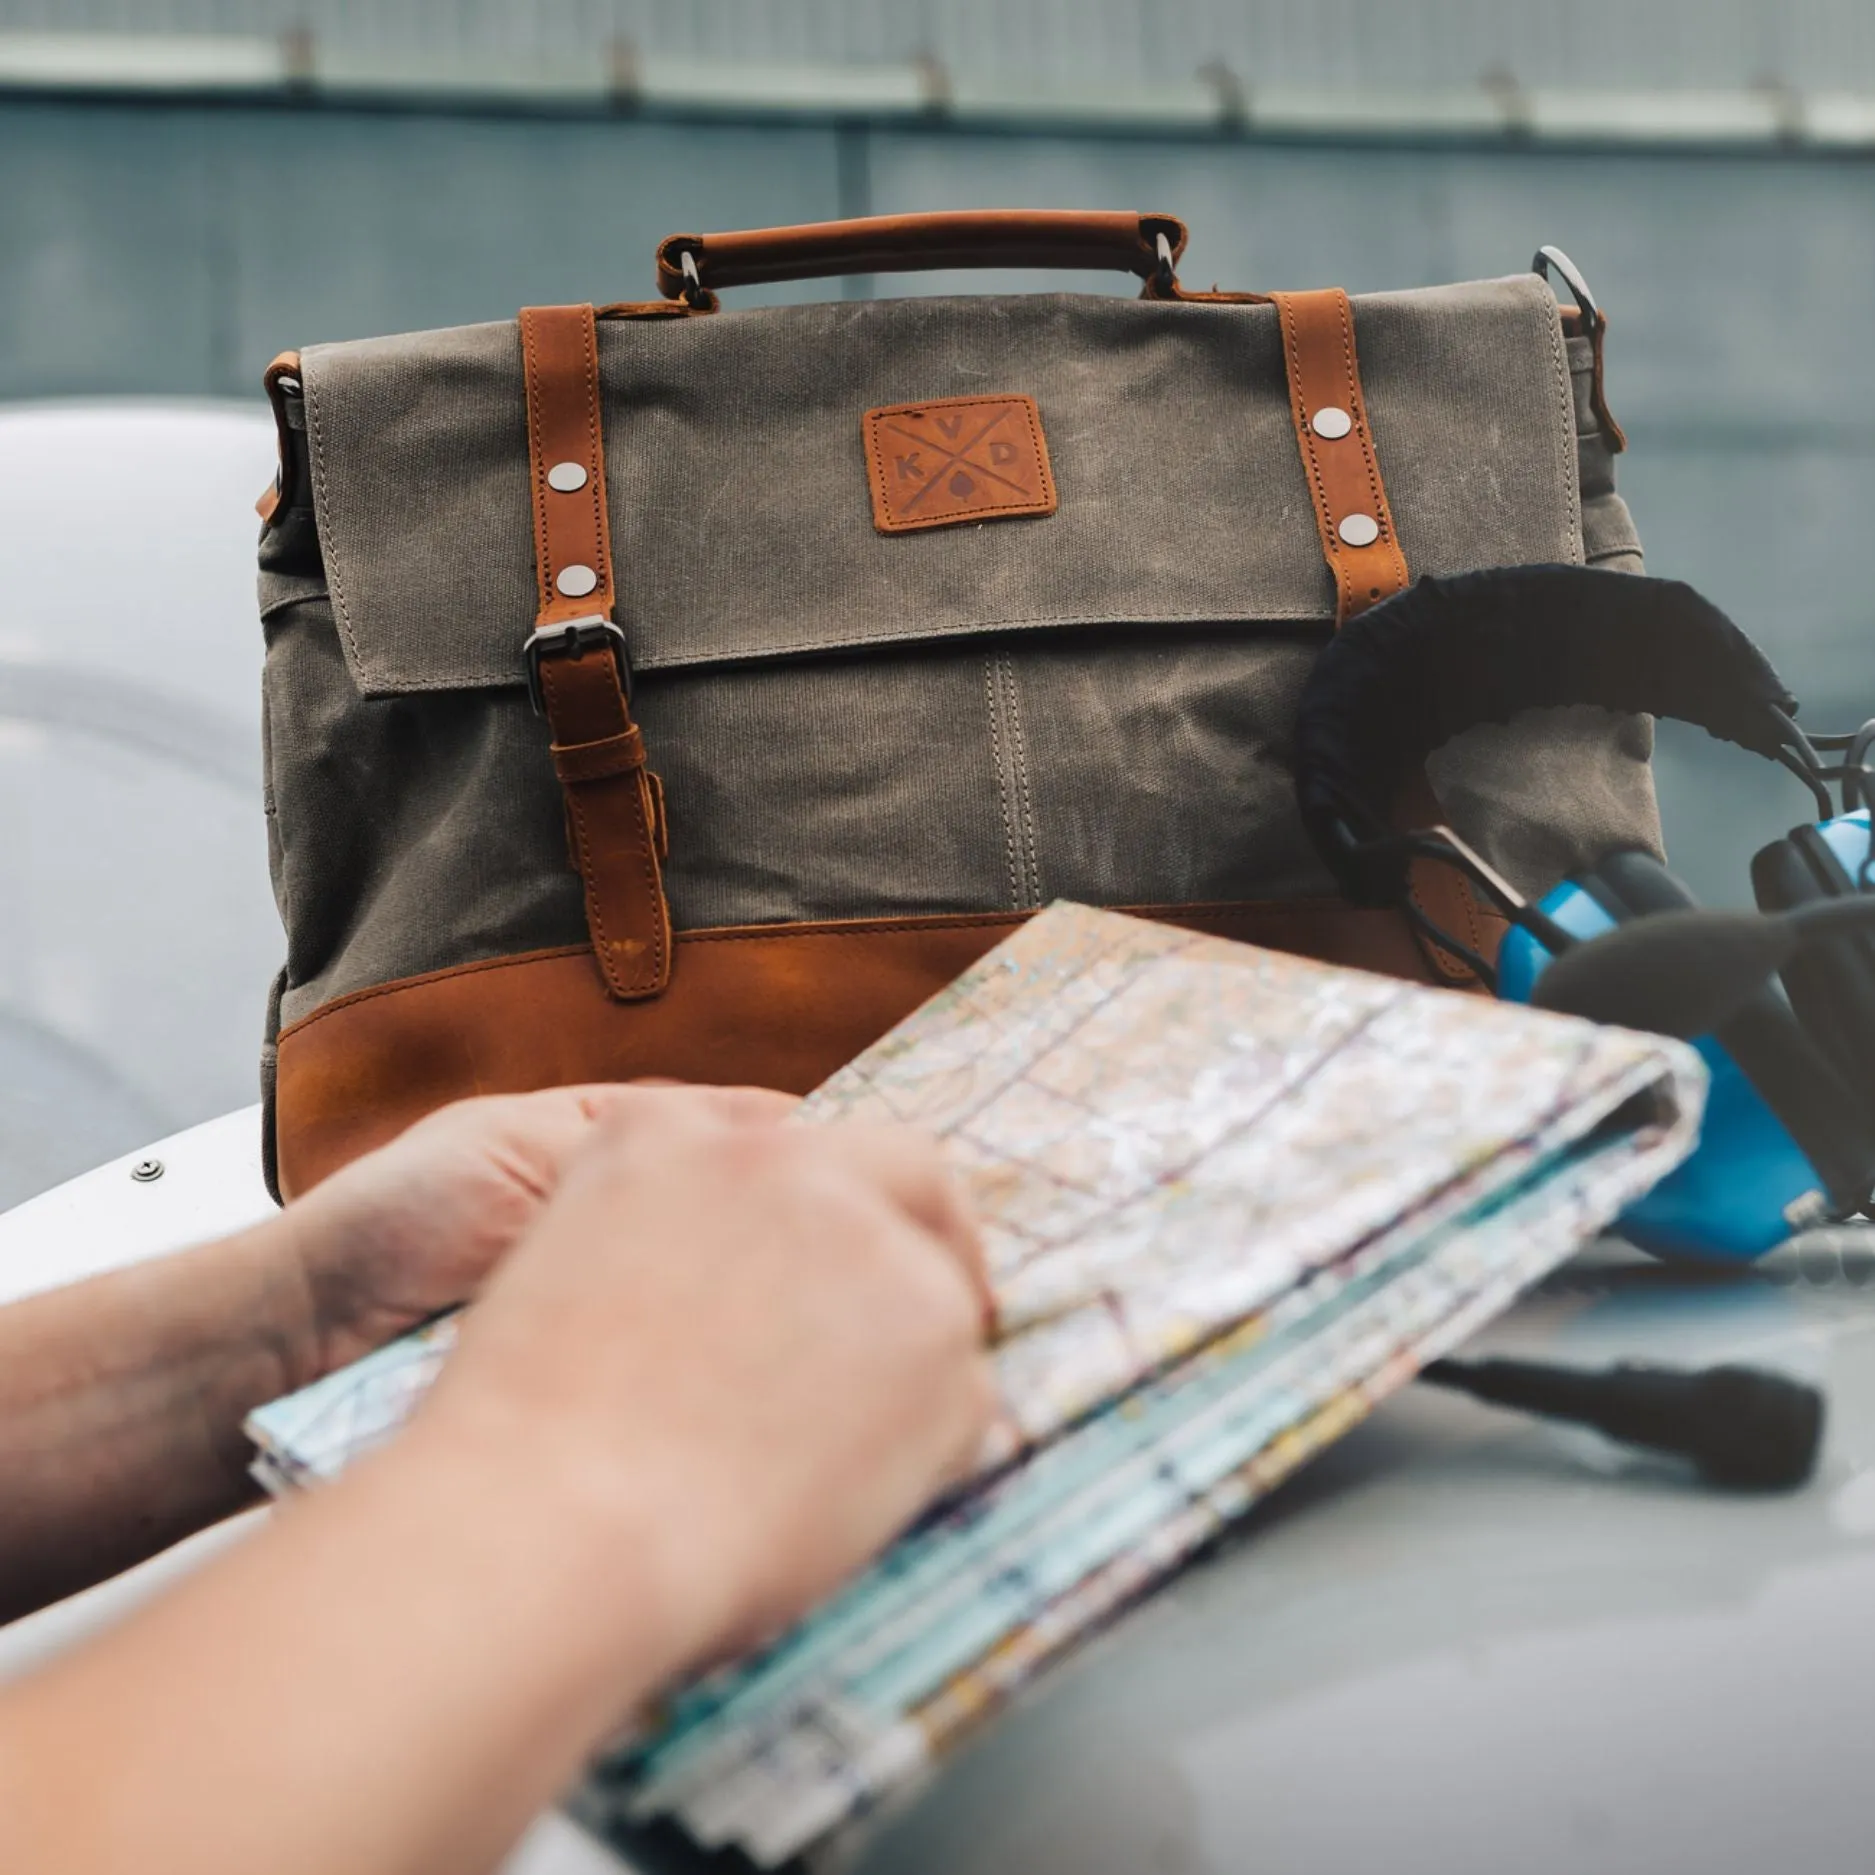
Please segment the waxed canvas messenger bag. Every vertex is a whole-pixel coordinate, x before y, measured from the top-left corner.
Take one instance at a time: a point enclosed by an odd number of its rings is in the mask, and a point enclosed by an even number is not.
[[[1175,275],[1186,230],[1166,215],[999,212],[880,219],[665,241],[654,302],[528,309],[515,321],[304,349],[269,368],[282,468],[261,506],[268,829],[288,954],[273,995],[264,1065],[269,1176],[291,1196],[446,1100],[477,1093],[652,1074],[808,1089],[1054,897],[1110,905],[1366,968],[1464,983],[1463,965],[1424,945],[1399,915],[1338,902],[1299,825],[1288,764],[1295,701],[1313,655],[1340,621],[1423,574],[1556,561],[1640,570],[1640,547],[1612,478],[1620,438],[1600,394],[1603,321],[1577,280],[1567,309],[1539,274],[1374,295],[1192,292]],[[1581,708],[1469,731],[1428,768],[1443,814],[1518,886],[1537,891],[1614,844],[1658,847],[1648,723]],[[1053,293],[721,307],[718,291],[756,282],[992,264],[1110,270],[1144,283],[1138,296]],[[1491,925],[1448,878],[1438,922],[1488,951]]]

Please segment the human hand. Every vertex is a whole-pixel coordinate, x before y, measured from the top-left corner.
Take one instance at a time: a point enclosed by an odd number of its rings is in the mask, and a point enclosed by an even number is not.
[[[568,1165],[529,1130],[520,1184],[539,1212],[465,1317],[458,1348],[406,1431],[114,1629],[0,1696],[0,1867],[72,1870],[150,1866],[277,1875],[489,1867],[618,1722],[681,1669],[760,1638],[828,1590],[976,1452],[991,1398],[976,1247],[933,1146],[898,1131],[753,1124],[694,1090],[623,1089],[566,1122],[593,1142]],[[91,1393],[102,1357],[132,1375],[111,1418],[88,1412],[42,1472],[123,1518],[115,1482],[130,1483],[136,1522],[162,1523],[176,1473],[163,1448],[177,1436],[238,1430],[239,1413],[205,1409],[203,1380],[221,1373],[223,1406],[274,1365],[245,1305],[286,1269],[267,1244],[228,1240],[189,1273],[187,1257],[146,1264],[101,1318],[94,1306],[71,1316],[65,1368]],[[436,1136],[480,1162],[489,1119],[455,1117],[352,1181],[364,1228],[383,1227],[384,1177],[400,1199],[431,1151],[442,1155],[434,1200],[448,1200],[464,1167]],[[163,1386],[117,1345],[162,1299]],[[32,1423],[53,1364],[0,1402],[0,1435]],[[0,1500],[0,1524],[21,1521],[15,1472]],[[158,1432],[119,1457],[117,1429]],[[346,1218],[335,1178],[327,1223]]]
[[[751,1126],[722,1109],[625,1088],[530,1233],[489,1281],[444,1371],[405,1437],[405,1459],[457,1472],[467,1455],[482,1486],[475,1495],[551,1534],[554,1546],[590,1545],[634,1586],[580,1611],[595,1645],[640,1649],[655,1632],[665,1674],[755,1643],[810,1606],[896,1532],[979,1452],[996,1397],[982,1338],[989,1303],[976,1234],[933,1143],[897,1128]]]
[[[596,1084],[461,1101],[431,1114],[385,1146],[355,1161],[290,1206],[275,1223],[303,1275],[309,1306],[307,1380],[354,1360],[426,1318],[473,1296],[488,1273],[533,1223],[557,1187],[567,1166],[611,1116],[648,1114],[675,1100],[738,1122],[778,1120],[797,1104],[791,1097],[756,1089]]]

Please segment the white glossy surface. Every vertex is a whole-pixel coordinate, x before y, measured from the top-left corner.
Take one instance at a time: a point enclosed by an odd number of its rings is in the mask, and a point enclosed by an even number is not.
[[[267,984],[284,948],[270,890],[259,798],[261,633],[255,616],[253,499],[272,472],[274,437],[264,406],[151,400],[0,407],[0,1050],[0,1206],[19,1200],[127,1148],[255,1097]]]
[[[141,1147],[0,1214],[0,1303],[238,1230],[274,1212],[262,1179],[260,1159],[260,1108],[255,1104]],[[132,1168],[147,1160],[160,1161],[163,1175],[146,1183],[132,1177]]]

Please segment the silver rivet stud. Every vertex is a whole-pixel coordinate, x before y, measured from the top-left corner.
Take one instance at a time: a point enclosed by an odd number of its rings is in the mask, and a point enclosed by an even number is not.
[[[577,598],[592,594],[598,583],[597,573],[591,567],[577,563],[564,566],[556,576],[555,583],[557,590],[564,596]]]
[[[1353,427],[1352,418],[1346,409],[1330,405],[1317,410],[1310,419],[1311,428],[1318,437],[1328,440],[1338,440],[1347,436]]]
[[[554,491],[565,493],[577,492],[586,485],[588,478],[586,469],[580,464],[571,460],[554,463],[547,472],[547,482]]]
[[[160,1159],[149,1157],[137,1161],[132,1167],[130,1175],[133,1180],[140,1183],[149,1183],[161,1178],[166,1170],[164,1164]]]
[[[1338,525],[1337,533],[1342,542],[1352,547],[1361,548],[1373,545],[1379,539],[1380,527],[1373,516],[1362,513],[1354,513],[1343,518]]]

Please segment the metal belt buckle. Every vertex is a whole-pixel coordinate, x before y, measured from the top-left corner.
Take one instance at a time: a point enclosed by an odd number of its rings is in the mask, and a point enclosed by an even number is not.
[[[591,649],[609,648],[616,660],[622,689],[628,701],[631,694],[631,669],[624,633],[614,621],[600,614],[536,628],[524,646],[524,663],[530,700],[536,714],[546,715],[546,707],[540,679],[540,661],[543,655],[581,656]]]

